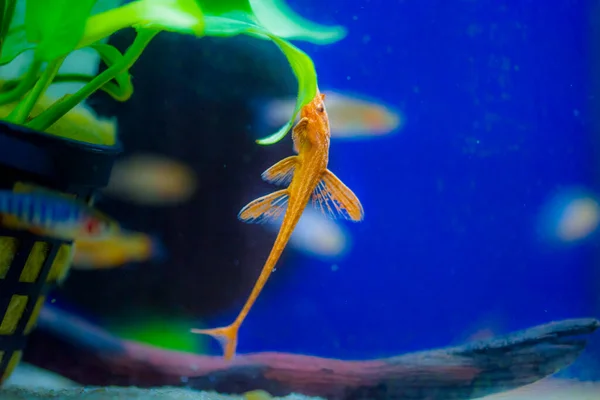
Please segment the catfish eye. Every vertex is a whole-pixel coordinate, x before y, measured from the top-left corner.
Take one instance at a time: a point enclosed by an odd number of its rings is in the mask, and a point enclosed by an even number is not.
[[[323,113],[324,112],[324,108],[323,104],[319,104],[316,109],[318,109],[316,110],[320,113]]]

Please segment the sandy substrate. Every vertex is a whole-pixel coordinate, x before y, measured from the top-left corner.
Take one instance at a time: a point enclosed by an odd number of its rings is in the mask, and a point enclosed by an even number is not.
[[[0,392],[0,400],[38,400],[42,399],[65,400],[77,399],[92,400],[104,400],[108,399],[115,400],[125,399],[130,400],[142,399],[155,400],[177,400],[181,399],[198,400],[246,400],[240,396],[229,396],[206,392],[202,392],[178,388],[142,389],[132,387],[128,388],[119,387],[95,388],[90,387],[84,388],[76,383],[61,376],[22,362],[15,370]],[[298,395],[291,395],[281,398],[273,397],[273,399],[302,400],[319,399]]]
[[[214,393],[193,391],[189,390],[174,388],[147,389],[107,387],[109,388],[75,388],[59,389],[31,388],[15,386],[0,390],[0,399],[5,400],[28,400],[51,399],[56,400],[60,399],[69,400],[75,399],[94,400],[104,400],[108,399],[115,400],[134,400],[138,399],[159,400],[177,400],[181,399],[190,400],[245,400],[245,398],[240,396],[227,396]],[[273,397],[273,399],[300,400],[315,399],[299,395],[290,395],[285,397],[279,398]]]

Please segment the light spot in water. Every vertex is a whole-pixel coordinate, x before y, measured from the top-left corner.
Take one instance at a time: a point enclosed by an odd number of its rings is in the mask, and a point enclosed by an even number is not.
[[[337,264],[333,264],[331,267],[331,269],[334,273],[335,272],[339,270],[339,266]]]

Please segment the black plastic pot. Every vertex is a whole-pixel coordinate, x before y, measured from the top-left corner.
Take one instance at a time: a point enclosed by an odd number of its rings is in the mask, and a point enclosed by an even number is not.
[[[33,329],[48,292],[65,278],[71,266],[72,242],[46,237],[37,236],[29,232],[10,229],[0,226],[0,384],[6,380],[21,358],[28,336]],[[107,184],[115,158],[121,151],[121,146],[100,146],[64,139],[0,121],[0,190],[13,189],[17,183],[35,184],[55,191],[73,194],[87,202],[92,202],[95,191]]]

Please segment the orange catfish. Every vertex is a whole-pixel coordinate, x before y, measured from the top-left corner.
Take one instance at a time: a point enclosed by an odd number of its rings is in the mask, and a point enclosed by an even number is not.
[[[339,217],[354,221],[362,221],[364,214],[363,207],[354,193],[339,180],[332,172],[327,169],[329,156],[330,138],[329,120],[324,104],[325,95],[317,90],[315,98],[301,109],[301,118],[294,128],[292,133],[295,155],[286,158],[277,163],[263,173],[262,178],[267,182],[288,187],[257,199],[245,206],[238,215],[239,219],[248,223],[263,223],[279,218],[287,207],[280,229],[270,254],[252,291],[235,321],[229,326],[212,329],[192,329],[194,333],[209,335],[220,341],[223,347],[225,359],[232,359],[236,351],[238,331],[266,283],[290,238],[295,227],[308,203],[311,199],[314,206],[330,217]]]

